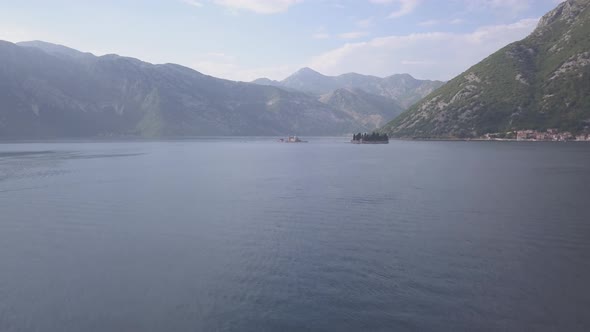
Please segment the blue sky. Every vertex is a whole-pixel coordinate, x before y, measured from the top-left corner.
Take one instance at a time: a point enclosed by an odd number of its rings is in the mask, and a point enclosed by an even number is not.
[[[248,81],[258,77],[281,79],[300,68],[308,66],[325,74],[334,75],[350,72],[383,76],[399,73],[409,73],[419,78],[448,80],[508,43],[521,39],[532,31],[540,17],[560,2],[553,0],[252,0],[1,0],[0,21],[0,39],[11,41],[42,40],[61,44],[100,55],[112,53],[135,57],[154,63],[179,63],[213,76]]]

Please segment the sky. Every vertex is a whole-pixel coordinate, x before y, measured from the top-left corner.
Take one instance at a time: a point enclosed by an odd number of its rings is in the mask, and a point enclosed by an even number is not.
[[[558,4],[556,0],[182,0],[0,0],[0,39],[10,41],[42,40],[101,55],[113,53],[137,58],[153,63],[177,63],[216,77],[245,81],[263,77],[281,80],[302,67],[309,67],[328,76],[352,72],[383,77],[399,73],[408,73],[419,79],[449,80],[504,46],[527,36],[535,27],[540,17]]]

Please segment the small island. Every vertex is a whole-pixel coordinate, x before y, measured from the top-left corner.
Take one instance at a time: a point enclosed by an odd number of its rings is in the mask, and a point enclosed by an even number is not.
[[[389,138],[387,134],[381,134],[377,132],[374,132],[370,134],[366,133],[362,134],[363,133],[354,134],[351,143],[356,144],[388,144],[389,142]]]

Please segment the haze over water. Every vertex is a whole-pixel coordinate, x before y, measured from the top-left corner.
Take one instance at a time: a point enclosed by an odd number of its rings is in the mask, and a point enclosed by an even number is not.
[[[281,144],[269,139],[242,138],[151,142],[73,142],[0,144],[0,331],[498,331],[590,331],[590,144],[578,143],[411,142],[393,141],[389,145],[365,146],[346,144],[344,139],[310,139],[310,144]]]

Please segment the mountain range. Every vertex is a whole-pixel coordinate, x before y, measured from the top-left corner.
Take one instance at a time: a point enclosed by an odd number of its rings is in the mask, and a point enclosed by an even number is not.
[[[281,81],[259,79],[249,83],[219,79],[176,64],[151,64],[137,59],[115,55],[96,56],[63,46],[39,41],[16,43],[0,41],[0,139],[117,136],[160,137],[216,135],[337,135],[377,129],[395,137],[418,138],[468,138],[523,129],[543,130],[552,128],[575,133],[590,130],[590,0],[567,0],[545,15],[528,37],[503,48],[448,82],[418,80],[405,73],[382,78],[352,73],[335,76],[324,75],[305,67]]]
[[[476,137],[489,133],[504,132],[521,129],[545,130],[551,128],[575,132],[587,130],[590,125],[590,0],[569,0],[560,4],[542,18],[533,32],[525,39],[506,46],[450,81],[385,126],[382,131],[398,137],[431,138],[457,138]]]
[[[261,85],[281,87],[292,90],[300,91],[319,96],[330,93],[339,89],[345,89],[361,91],[371,94],[388,98],[396,102],[401,108],[406,109],[444,84],[445,83],[440,81],[420,80],[416,79],[408,74],[397,74],[382,78],[374,76],[351,73],[335,76],[327,76],[308,68],[303,68],[281,81],[276,81],[265,78],[260,78],[252,82]]]
[[[377,95],[371,94],[361,89],[341,88],[320,96],[319,100],[324,103],[349,115],[370,131],[374,128],[380,128],[403,112],[404,110],[395,100]]]
[[[97,56],[60,45],[39,41],[15,43],[0,41],[0,138],[47,138],[112,136],[163,137],[217,135],[339,135],[353,132],[374,130],[400,114],[405,109],[394,99],[372,94],[362,89],[334,86],[334,90],[316,90],[322,94],[309,93],[306,88],[300,89],[280,84],[257,84],[230,81],[205,75],[189,68],[173,64],[155,65],[132,58],[115,55]],[[311,77],[327,77],[303,68],[287,80],[294,82],[297,78],[302,82]],[[399,91],[395,92],[405,100],[420,89],[406,87],[408,94],[404,96],[402,84],[398,82]],[[379,79],[356,74],[342,75],[368,78],[364,86],[371,87],[369,81]],[[421,86],[420,81],[405,77],[412,85]]]
[[[18,43],[0,41],[0,138],[92,137],[99,136],[129,136],[152,137],[215,135],[335,135],[376,129],[385,119],[390,120],[402,111],[396,103],[356,90],[344,90],[322,98],[291,89],[218,79],[175,64],[155,65],[131,58],[114,55],[96,56],[59,45],[39,41]],[[356,106],[346,105],[347,100]]]

